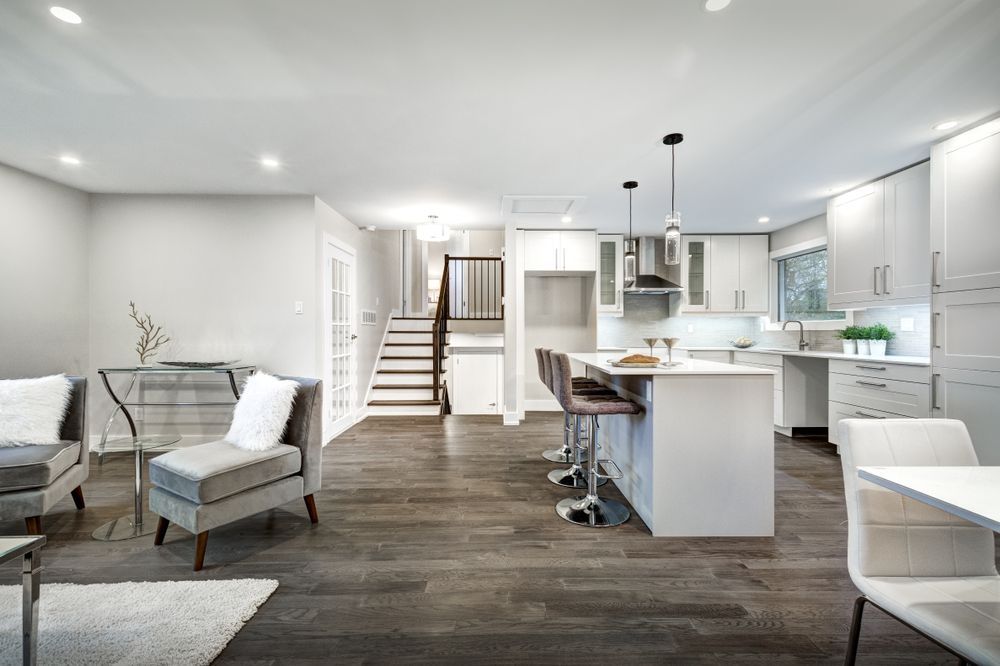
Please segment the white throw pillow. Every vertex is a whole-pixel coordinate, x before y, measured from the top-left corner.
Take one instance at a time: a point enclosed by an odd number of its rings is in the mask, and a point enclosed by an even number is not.
[[[0,447],[10,447],[54,444],[59,442],[62,425],[71,397],[71,382],[62,374],[38,378],[9,380],[0,380]]]
[[[263,451],[279,446],[292,408],[293,401],[299,384],[292,380],[281,380],[271,375],[261,372],[257,372],[248,378],[234,410],[233,420],[225,440],[242,449],[254,451]]]

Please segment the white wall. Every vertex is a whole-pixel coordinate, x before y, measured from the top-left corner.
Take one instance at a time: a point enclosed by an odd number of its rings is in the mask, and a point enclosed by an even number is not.
[[[88,194],[0,164],[0,378],[28,377],[63,372],[78,374],[86,372],[88,365],[88,311],[87,228],[89,201]]]
[[[826,238],[827,234],[826,217],[825,214],[807,219],[775,231],[770,234],[769,243],[770,251],[776,251],[818,238]]]

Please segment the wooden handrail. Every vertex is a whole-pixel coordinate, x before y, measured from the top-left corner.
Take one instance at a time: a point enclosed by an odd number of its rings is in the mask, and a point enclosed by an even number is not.
[[[447,321],[448,309],[446,305],[448,297],[449,271],[449,255],[445,254],[442,276],[432,329],[432,370],[433,400],[438,401],[441,395],[441,362],[444,338],[447,331]]]

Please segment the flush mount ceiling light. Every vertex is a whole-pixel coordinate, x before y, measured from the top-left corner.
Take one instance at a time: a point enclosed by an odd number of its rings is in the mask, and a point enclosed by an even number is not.
[[[260,165],[266,169],[275,170],[281,167],[281,162],[277,159],[273,157],[269,156],[262,156],[259,160]]]
[[[937,131],[946,131],[954,128],[958,126],[959,122],[956,120],[946,120],[948,121],[943,121],[934,125],[932,128]]]
[[[683,133],[670,133],[663,138],[663,144],[671,146],[671,186],[670,209],[665,219],[665,239],[666,243],[665,258],[665,265],[676,265],[680,264],[681,246],[681,236],[680,229],[681,217],[674,204],[675,198],[675,146],[684,140]]]
[[[78,166],[81,164],[81,160],[77,157],[73,155],[68,154],[64,154],[59,157],[59,161],[63,164],[74,166]]]
[[[450,236],[450,228],[446,225],[438,221],[438,215],[428,215],[428,222],[419,225],[416,229],[416,235],[418,240],[430,242],[440,242],[447,241]]]
[[[49,11],[56,18],[64,22],[72,24],[78,24],[82,23],[82,18],[76,13],[66,8],[58,6],[52,6]]]
[[[757,222],[761,224],[765,224],[770,222],[770,218],[766,216],[762,216],[757,219]]]
[[[714,12],[720,11],[726,8],[731,4],[731,0],[705,0],[704,5],[703,4],[705,11]]]
[[[638,185],[637,181],[627,181],[623,183],[622,187],[628,191],[629,199],[629,227],[628,238],[625,242],[624,253],[624,287],[627,288],[633,286],[636,280],[636,242],[632,237],[632,192]]]
[[[565,224],[569,224],[571,223],[573,218],[571,216],[567,215],[561,218],[561,222]]]

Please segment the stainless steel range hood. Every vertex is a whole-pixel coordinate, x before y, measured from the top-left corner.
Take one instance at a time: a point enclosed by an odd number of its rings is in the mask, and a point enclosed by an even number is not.
[[[680,266],[669,266],[664,263],[665,253],[665,240],[661,237],[640,237],[636,239],[637,274],[634,284],[624,284],[624,292],[628,294],[657,295],[674,293],[682,291]]]

